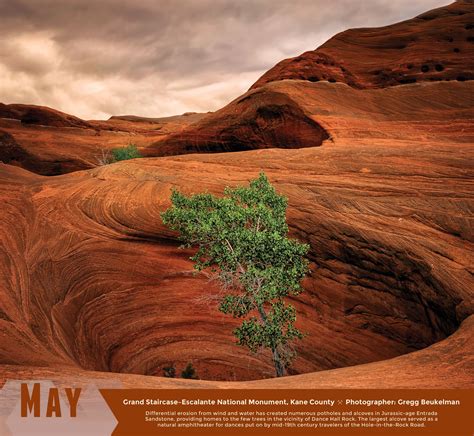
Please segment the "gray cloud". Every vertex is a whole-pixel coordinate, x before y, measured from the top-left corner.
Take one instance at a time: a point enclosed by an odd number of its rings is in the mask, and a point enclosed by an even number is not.
[[[81,0],[0,0],[0,101],[46,105],[86,118],[101,118],[116,114],[130,113],[148,116],[162,116],[191,111],[215,110],[242,93],[264,72],[280,60],[317,47],[330,37],[346,28],[381,26],[412,17],[426,10],[446,4],[446,0],[368,0],[360,3],[349,0],[237,0],[104,0],[93,2]]]

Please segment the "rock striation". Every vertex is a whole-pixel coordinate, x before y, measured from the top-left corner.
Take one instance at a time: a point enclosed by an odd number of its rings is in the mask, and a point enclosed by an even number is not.
[[[217,312],[218,289],[203,275],[194,276],[187,252],[178,250],[174,235],[162,226],[158,213],[167,207],[172,187],[190,193],[206,190],[220,194],[225,186],[239,184],[265,170],[278,189],[290,198],[289,220],[293,235],[311,244],[312,276],[305,281],[306,292],[296,301],[299,327],[309,333],[298,349],[300,355],[293,373],[306,373],[388,359],[423,348],[451,335],[473,313],[472,288],[472,222],[468,212],[472,206],[472,178],[465,165],[473,153],[470,143],[427,140],[407,143],[400,140],[389,146],[372,142],[292,150],[264,150],[226,154],[196,155],[136,160],[52,178],[39,177],[22,169],[4,165],[1,172],[2,224],[2,299],[0,325],[5,338],[0,349],[1,363],[44,366],[68,365],[90,370],[153,375],[162,375],[161,367],[173,363],[179,368],[191,360],[203,379],[244,380],[271,377],[272,371],[267,355],[251,356],[234,344],[231,333],[236,321]]]
[[[315,50],[306,52],[296,57],[281,61],[257,80],[251,89],[255,89],[269,82],[289,79],[294,80],[341,82],[360,89],[373,88],[381,88],[419,82],[454,81],[474,80],[474,2],[463,0],[422,14],[410,20],[379,28],[350,29],[340,33]]]
[[[457,2],[407,22],[377,30],[352,31],[358,47],[343,66],[357,82],[310,80],[304,77],[272,76],[216,113],[159,120],[125,116],[102,122],[90,121],[92,128],[25,125],[10,115],[0,120],[0,145],[4,163],[0,167],[0,380],[15,374],[16,378],[98,379],[117,380],[134,387],[358,387],[473,387],[474,239],[472,212],[474,205],[473,151],[474,135],[474,81],[464,80],[422,81],[396,86],[396,82],[369,80],[362,63],[375,62],[377,52],[384,65],[400,64],[399,52],[411,53],[411,62],[424,63],[426,51],[412,47],[396,48],[403,28],[410,35],[433,35],[469,19],[473,2]],[[299,355],[288,379],[274,379],[268,354],[251,355],[236,345],[231,333],[237,321],[216,311],[221,291],[205,274],[193,274],[189,250],[179,250],[176,236],[161,224],[160,213],[168,207],[172,188],[191,193],[206,191],[218,194],[226,187],[245,183],[263,170],[289,201],[288,220],[292,236],[310,244],[311,275],[304,281],[305,292],[293,301],[298,313],[297,326],[308,334],[297,348]],[[148,158],[95,167],[88,156],[97,144],[110,146],[134,138]],[[190,361],[205,382],[161,379],[164,366],[175,365],[179,372]],[[460,45],[459,62],[433,74],[473,70],[467,48]],[[65,162],[69,158],[75,163],[53,171],[45,169],[45,162]],[[343,33],[327,44],[338,44],[340,54],[346,37]],[[49,178],[35,173],[59,175]]]

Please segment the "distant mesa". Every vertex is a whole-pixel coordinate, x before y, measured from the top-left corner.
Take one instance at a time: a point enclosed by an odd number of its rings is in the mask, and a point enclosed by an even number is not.
[[[183,117],[190,118],[197,120],[203,118],[206,114],[194,112],[186,112],[181,115],[177,115],[165,117],[147,117],[132,115],[115,115],[110,117],[109,121],[117,120],[124,121],[136,122],[149,123],[156,123],[169,122],[174,120],[178,120]]]
[[[41,106],[17,104],[13,104],[7,105],[0,103],[0,118],[7,118],[19,120],[22,124],[29,125],[47,126],[56,127],[65,127],[88,128],[92,127],[89,123],[75,116],[67,114],[51,108]]]

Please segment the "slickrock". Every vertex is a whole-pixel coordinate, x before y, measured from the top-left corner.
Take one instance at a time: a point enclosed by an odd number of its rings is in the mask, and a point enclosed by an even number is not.
[[[382,88],[417,82],[436,81],[464,81],[474,79],[474,3],[470,0],[461,0],[444,7],[429,11],[409,20],[379,28],[350,29],[338,34],[315,50],[306,52],[296,57],[283,60],[257,80],[252,89],[257,88],[268,82],[288,79],[297,80],[341,82],[357,88]]]
[[[474,387],[473,349],[474,181],[474,90],[471,30],[473,3],[463,1],[381,29],[355,30],[340,34],[315,51],[271,69],[251,90],[216,113],[156,120],[124,115],[104,122],[88,121],[92,128],[27,125],[10,116],[0,119],[0,201],[0,378],[115,379],[131,387]],[[311,275],[304,281],[305,292],[293,301],[297,309],[297,326],[308,335],[297,346],[298,355],[289,378],[275,379],[268,354],[250,355],[236,344],[232,332],[238,321],[217,311],[221,289],[204,274],[193,274],[190,250],[179,250],[176,236],[163,226],[159,214],[167,208],[173,187],[188,193],[207,191],[220,195],[225,187],[245,183],[262,171],[289,200],[288,220],[292,236],[310,244]],[[124,145],[134,141],[148,157],[95,168],[94,157],[98,149]],[[175,365],[178,373],[191,361],[203,381],[163,380],[163,366]],[[372,71],[378,61],[382,73]]]

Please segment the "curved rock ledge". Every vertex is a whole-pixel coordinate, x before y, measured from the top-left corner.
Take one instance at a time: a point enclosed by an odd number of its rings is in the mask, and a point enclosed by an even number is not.
[[[225,186],[243,183],[263,169],[290,201],[289,218],[292,234],[311,243],[312,276],[305,281],[306,292],[296,302],[299,326],[309,335],[298,347],[299,356],[292,373],[302,374],[389,359],[428,346],[454,333],[463,320],[473,313],[472,230],[473,182],[465,163],[472,159],[472,146],[462,140],[455,142],[438,135],[438,141],[427,139],[410,142],[367,140],[355,144],[340,138],[336,146],[291,150],[263,150],[240,153],[141,159],[51,178],[41,177],[7,165],[1,166],[1,238],[0,363],[24,366],[71,366],[89,370],[154,375],[162,375],[161,367],[174,362],[178,369],[192,361],[202,379],[245,380],[265,378],[273,376],[267,355],[252,356],[234,344],[231,333],[236,321],[216,312],[215,289],[204,276],[193,276],[187,252],[178,250],[172,234],[160,224],[159,214],[166,206],[173,186],[189,193],[206,190],[220,194]]]
[[[458,0],[449,5],[429,11],[409,20],[379,28],[349,29],[338,34],[313,51],[308,51],[296,57],[283,60],[260,77],[250,89],[255,89],[267,83],[289,79],[294,80],[341,82],[358,89],[383,88],[414,83],[448,81],[462,82],[474,79],[474,26],[474,3],[469,0]]]
[[[0,386],[9,379],[32,380],[44,379],[68,386],[75,383],[82,384],[93,384],[100,388],[121,388],[166,389],[200,388],[207,389],[217,388],[230,389],[336,389],[340,388],[355,389],[411,389],[415,387],[421,389],[468,389],[474,386],[473,376],[474,364],[472,345],[474,337],[474,320],[470,316],[452,336],[426,349],[385,361],[350,367],[276,379],[271,379],[246,382],[227,382],[174,379],[126,374],[115,374],[81,370],[73,367],[47,368],[6,365],[0,365]]]

